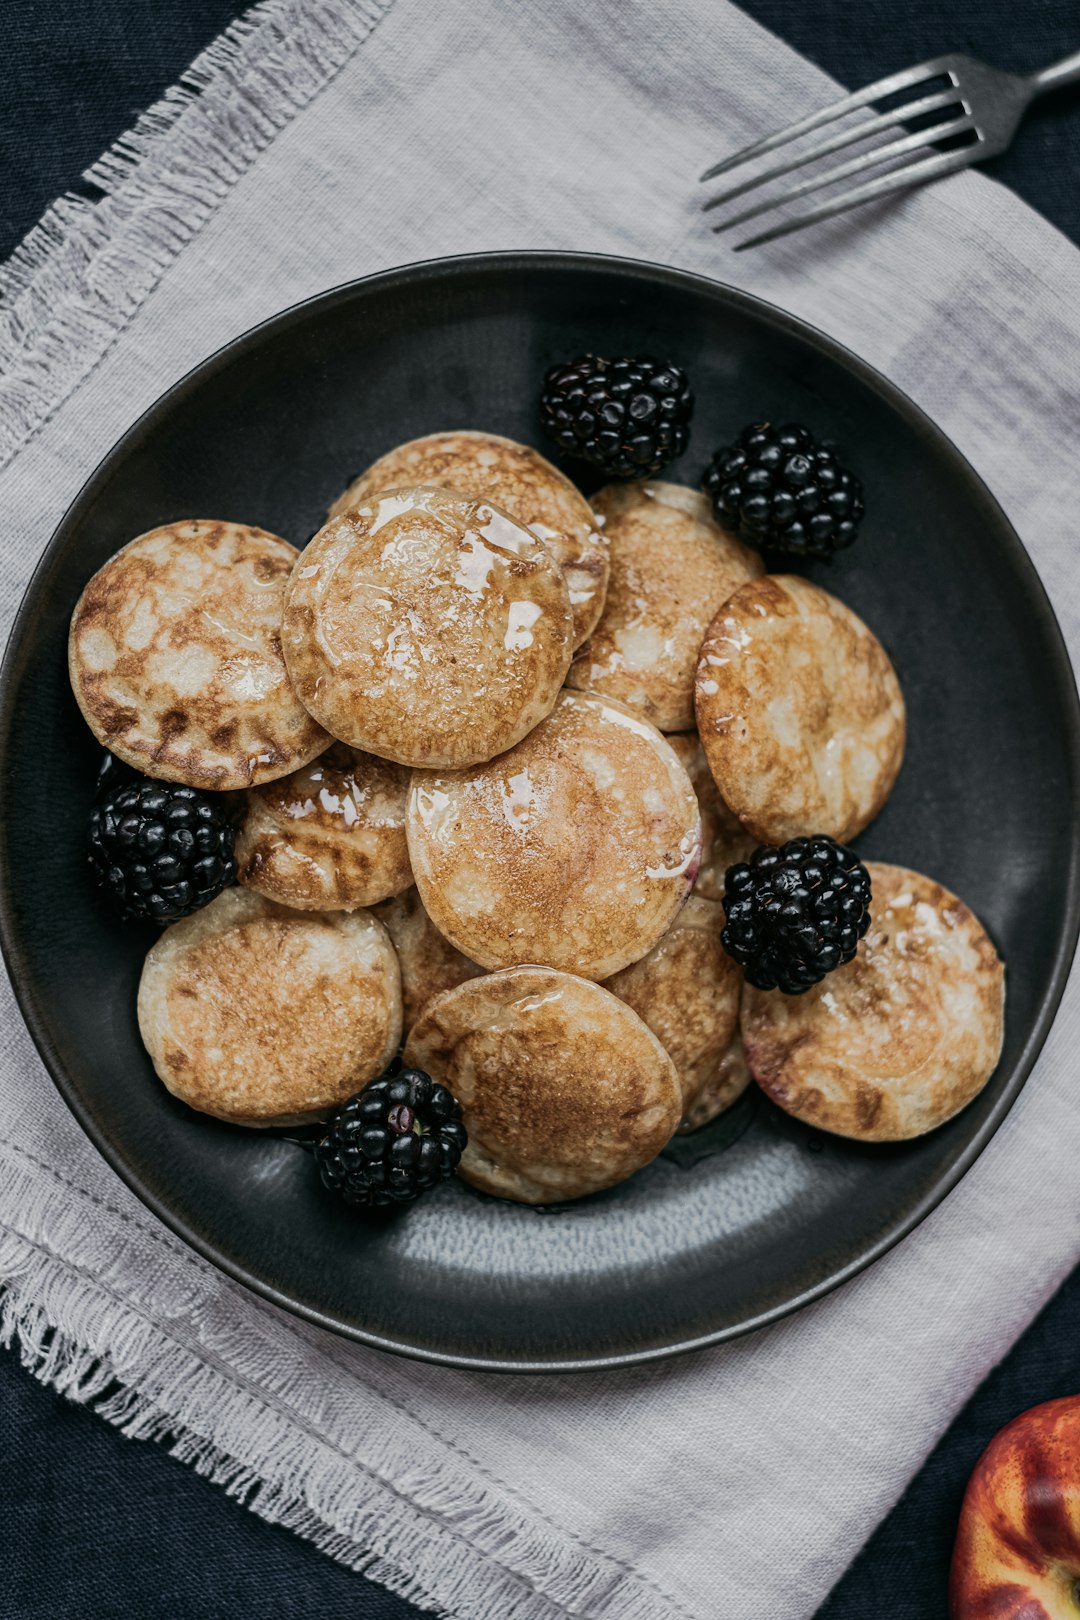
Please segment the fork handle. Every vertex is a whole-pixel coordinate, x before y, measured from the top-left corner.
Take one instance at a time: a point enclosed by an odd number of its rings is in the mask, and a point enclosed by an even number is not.
[[[1029,82],[1035,96],[1080,82],[1080,52],[1077,52],[1040,71],[1030,75]]]

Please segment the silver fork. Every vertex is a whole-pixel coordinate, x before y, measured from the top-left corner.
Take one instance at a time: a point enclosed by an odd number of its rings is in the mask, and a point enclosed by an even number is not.
[[[1031,101],[1045,93],[1080,81],[1080,56],[1080,51],[1031,76],[1008,73],[961,54],[946,54],[884,78],[800,120],[712,166],[701,177],[702,183],[769,153],[832,122],[901,92],[911,92],[913,98],[807,147],[789,161],[772,167],[706,201],[702,211],[713,210],[767,183],[782,178],[807,165],[925,115],[940,114],[942,119],[912,133],[903,133],[854,158],[843,161],[713,226],[716,232],[727,231],[797,199],[867,171],[887,165],[886,172],[847,189],[819,207],[786,220],[736,245],[736,252],[763,244],[891,193],[948,174],[1005,151]],[[941,141],[960,134],[970,136],[969,143],[949,151],[919,155]],[[947,87],[925,94],[934,79],[947,79]]]

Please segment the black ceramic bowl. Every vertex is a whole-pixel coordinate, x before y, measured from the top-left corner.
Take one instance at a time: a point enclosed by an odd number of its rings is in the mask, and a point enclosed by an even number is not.
[[[109,455],[63,520],[34,577],[8,645],[0,696],[0,917],[4,949],[27,1022],[60,1091],[96,1145],[151,1209],[200,1252],[253,1289],[320,1324],[380,1347],[471,1367],[556,1370],[644,1360],[730,1337],[775,1319],[850,1277],[912,1228],[968,1169],[1012,1105],[1047,1034],[1078,932],[1078,711],[1072,672],[1053,613],[1021,543],[973,470],[915,406],[859,360],[785,314],[717,284],[649,265],[568,255],[512,254],[420,265],[344,287],[284,313],[211,357],[153,407]],[[689,454],[666,475],[696,484],[711,450],[757,416],[801,420],[840,442],[867,486],[868,516],[856,547],[816,575],[870,622],[894,658],[909,702],[910,746],[899,784],[886,810],[858,843],[862,853],[925,871],[957,891],[984,920],[1009,966],[1006,1047],[993,1081],[963,1114],[924,1140],[873,1149],[805,1130],[755,1096],[615,1190],[550,1213],[480,1198],[456,1182],[393,1221],[365,1222],[323,1196],[308,1152],[284,1139],[223,1126],[174,1102],[153,1075],[135,1026],[136,984],[150,932],[118,924],[91,888],[82,845],[98,753],[67,687],[67,619],[87,577],[131,536],[165,521],[209,515],[262,525],[302,545],[349,477],[395,443],[438,428],[483,428],[538,443],[537,394],[546,367],[581,352],[655,352],[689,368],[698,402]],[[42,781],[49,783],[47,829],[39,821]]]

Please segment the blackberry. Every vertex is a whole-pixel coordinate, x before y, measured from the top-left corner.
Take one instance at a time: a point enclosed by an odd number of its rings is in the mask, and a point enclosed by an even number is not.
[[[742,967],[749,983],[764,991],[778,988],[787,995],[800,994],[822,980],[830,971],[852,959],[870,921],[871,882],[867,869],[850,850],[824,834],[793,839],[781,846],[759,846],[748,863],[727,868],[723,901],[726,921],[721,937],[725,949]]]
[[[862,486],[854,474],[839,462],[833,445],[818,441],[807,428],[797,425],[775,427],[766,421],[746,426],[735,443],[716,451],[702,480],[718,520],[728,525],[753,546],[798,557],[827,559],[854,542],[865,508]]]
[[[565,452],[593,464],[615,479],[653,476],[686,451],[694,402],[686,374],[679,367],[646,357],[609,359],[587,355],[548,369],[540,402],[545,431]]]
[[[448,1090],[421,1070],[408,1069],[373,1080],[335,1112],[314,1151],[323,1184],[353,1205],[375,1207],[412,1201],[454,1174],[468,1140],[459,1105]]]
[[[112,781],[113,767],[103,772],[88,826],[88,854],[97,883],[107,891],[122,916],[166,924],[201,908],[235,879],[234,832],[226,805],[190,787],[136,776],[131,780]]]

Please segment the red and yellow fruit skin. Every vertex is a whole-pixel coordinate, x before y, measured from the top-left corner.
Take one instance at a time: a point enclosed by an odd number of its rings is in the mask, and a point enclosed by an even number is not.
[[[1080,1620],[1080,1395],[1043,1403],[1016,1417],[997,1434],[979,1460],[965,1493],[950,1575],[950,1620]]]

